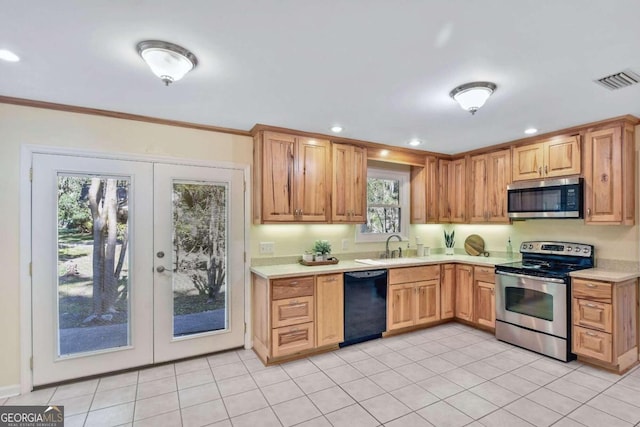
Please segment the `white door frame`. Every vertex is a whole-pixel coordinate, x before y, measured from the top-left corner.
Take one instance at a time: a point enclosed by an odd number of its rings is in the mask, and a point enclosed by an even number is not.
[[[204,161],[199,159],[117,152],[98,151],[26,144],[21,147],[20,168],[20,228],[20,268],[20,393],[26,393],[31,391],[33,387],[33,381],[31,368],[32,348],[32,302],[30,266],[32,249],[31,230],[32,213],[31,204],[31,168],[34,154],[46,154],[94,157],[118,160],[133,160],[173,164],[242,170],[245,183],[244,203],[245,203],[244,233],[245,251],[250,248],[251,198],[251,186],[250,165],[230,162]],[[244,345],[247,349],[251,348],[251,331],[250,312],[251,306],[250,283],[250,264],[245,255],[244,271],[245,293],[245,324]]]

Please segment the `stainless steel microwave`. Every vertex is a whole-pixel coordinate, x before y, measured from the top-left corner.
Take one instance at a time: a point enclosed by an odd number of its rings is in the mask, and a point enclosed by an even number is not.
[[[583,208],[584,186],[583,179],[579,177],[521,182],[514,183],[507,186],[507,201],[508,217],[515,219],[544,218],[583,218]]]

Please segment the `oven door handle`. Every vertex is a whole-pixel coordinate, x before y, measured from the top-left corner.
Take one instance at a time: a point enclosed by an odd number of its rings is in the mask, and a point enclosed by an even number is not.
[[[497,271],[496,274],[515,277],[527,279],[539,280],[540,281],[555,283],[559,283],[564,284],[566,280],[556,278],[546,277],[533,276],[524,274],[513,273],[500,271]]]

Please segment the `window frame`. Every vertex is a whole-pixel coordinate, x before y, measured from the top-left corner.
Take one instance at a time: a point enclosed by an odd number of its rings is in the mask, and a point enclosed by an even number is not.
[[[369,178],[397,180],[400,182],[399,197],[400,219],[400,231],[392,233],[365,233],[361,232],[361,224],[356,225],[355,238],[355,243],[374,242],[384,242],[390,236],[395,234],[400,235],[403,241],[409,240],[410,217],[410,171],[405,171],[395,170],[378,167],[367,167],[367,187]],[[365,221],[367,220],[369,203],[367,196],[367,203],[365,209]]]

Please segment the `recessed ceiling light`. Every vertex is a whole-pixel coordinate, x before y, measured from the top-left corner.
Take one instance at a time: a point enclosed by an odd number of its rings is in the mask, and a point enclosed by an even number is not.
[[[524,132],[525,134],[530,135],[534,134],[538,132],[538,129],[534,128],[527,128]]]
[[[20,59],[16,54],[8,50],[4,49],[0,49],[0,59],[10,62],[18,62]]]
[[[408,142],[408,145],[413,146],[418,146],[422,144],[422,141],[418,139],[413,139]]]
[[[339,126],[340,125],[336,125],[331,127],[331,131],[335,133],[339,133],[343,131],[343,127]]]

